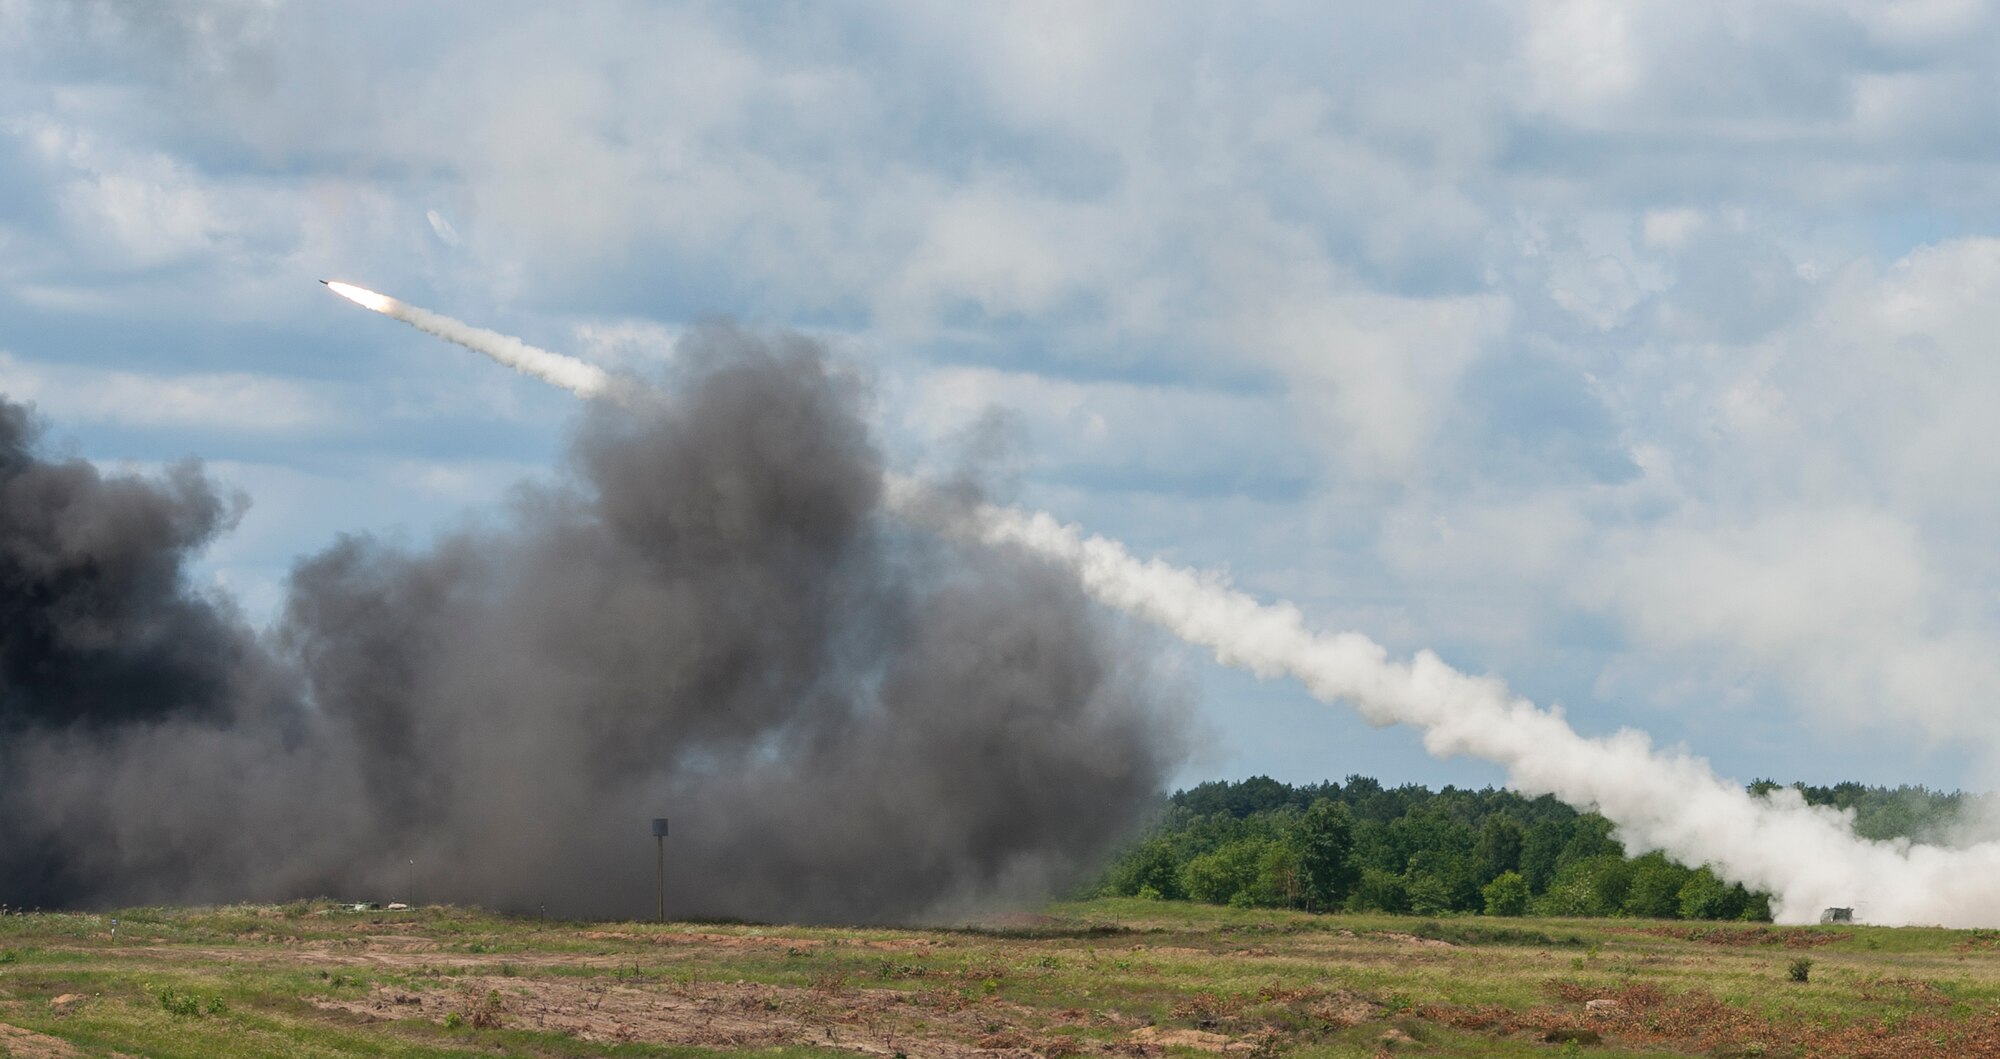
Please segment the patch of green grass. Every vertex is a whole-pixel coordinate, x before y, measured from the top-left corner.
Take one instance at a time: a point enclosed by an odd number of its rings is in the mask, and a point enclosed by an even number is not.
[[[1409,931],[1415,936],[1431,940],[1439,940],[1462,946],[1506,946],[1552,948],[1584,948],[1590,944],[1575,932],[1556,937],[1545,931],[1508,926],[1481,925],[1468,920],[1461,920],[1446,924],[1437,920],[1426,920]]]
[[[162,986],[153,993],[162,1009],[172,1015],[185,1018],[199,1018],[225,1014],[228,1009],[226,1002],[217,996],[194,993],[171,986]]]

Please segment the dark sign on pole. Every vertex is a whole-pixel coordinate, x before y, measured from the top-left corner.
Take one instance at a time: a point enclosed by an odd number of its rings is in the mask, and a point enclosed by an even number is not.
[[[656,838],[658,871],[657,878],[658,918],[660,922],[665,922],[664,883],[664,839],[668,834],[668,818],[653,818],[651,822],[651,833]]]

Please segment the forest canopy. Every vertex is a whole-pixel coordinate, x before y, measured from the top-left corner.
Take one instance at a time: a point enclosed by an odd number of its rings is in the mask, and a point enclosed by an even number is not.
[[[1705,866],[1677,864],[1656,852],[1632,857],[1614,837],[1611,821],[1544,796],[1531,799],[1507,790],[1385,786],[1365,776],[1294,786],[1263,775],[1236,782],[1214,781],[1174,793],[1164,804],[1156,823],[1117,856],[1095,886],[1103,894],[1257,907],[1414,913],[1769,920],[1769,896],[1723,881]],[[1844,783],[1826,788],[1792,784],[1809,803],[1851,810],[1861,837],[1935,839],[1946,834],[1985,797],[1909,786],[1890,788]],[[1780,785],[1759,779],[1749,789],[1762,794]]]

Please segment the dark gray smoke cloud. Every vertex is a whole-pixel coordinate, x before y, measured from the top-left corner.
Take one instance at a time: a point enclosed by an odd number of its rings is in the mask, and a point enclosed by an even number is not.
[[[151,558],[147,612],[167,614],[147,661],[169,675],[202,658],[175,696],[135,708],[110,688],[84,714],[38,684],[33,663],[6,672],[38,705],[9,735],[0,794],[14,840],[0,856],[0,900],[85,903],[367,893],[587,914],[642,914],[650,909],[653,865],[647,818],[669,815],[670,906],[680,913],[795,919],[915,919],[1046,892],[1089,868],[1145,811],[1181,754],[1178,700],[1127,630],[1087,603],[1070,578],[1023,554],[941,540],[884,516],[880,457],[860,417],[865,394],[808,340],[711,328],[683,342],[677,375],[650,397],[590,408],[558,485],[524,488],[503,525],[459,534],[419,552],[349,537],[295,568],[287,612],[267,647],[258,647],[223,611],[188,594],[179,564],[225,524],[226,506],[190,467],[161,482],[97,479],[85,465],[40,463],[22,447],[8,475],[74,474],[154,514],[129,552]],[[40,501],[8,493],[0,520],[42,518]],[[33,576],[7,588],[11,606],[35,610]],[[206,647],[167,647],[183,623]]]
[[[101,727],[150,719],[212,715],[224,709],[255,651],[249,636],[227,607],[189,592],[182,573],[186,561],[232,524],[241,504],[213,489],[193,462],[176,465],[159,481],[104,476],[83,460],[44,462],[33,451],[38,432],[27,408],[0,400],[0,733],[35,727]]]

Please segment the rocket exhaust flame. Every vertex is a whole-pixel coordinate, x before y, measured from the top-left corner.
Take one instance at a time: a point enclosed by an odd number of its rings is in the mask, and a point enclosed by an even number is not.
[[[609,376],[602,369],[572,357],[535,347],[511,336],[472,325],[346,282],[321,280],[334,293],[368,309],[397,319],[425,332],[483,354],[508,367],[586,398],[601,396],[609,386]]]
[[[395,300],[379,293],[339,281],[321,280],[327,286],[335,293],[373,311],[393,315],[392,308],[398,304]]]

